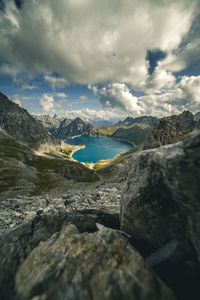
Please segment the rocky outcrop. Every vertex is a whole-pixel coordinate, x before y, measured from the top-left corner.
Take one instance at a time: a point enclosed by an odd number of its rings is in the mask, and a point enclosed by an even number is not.
[[[200,131],[197,130],[184,137],[181,142],[156,149],[148,150],[135,153],[130,161],[130,172],[122,200],[121,205],[121,229],[130,234],[133,238],[133,243],[142,254],[147,256],[168,244],[169,242],[174,241],[177,246],[174,250],[173,264],[176,265],[182,264],[175,270],[182,269],[182,274],[190,274],[191,278],[200,276],[199,272],[200,260],[200,204],[199,200],[200,190],[199,180],[200,176]],[[164,261],[165,254],[161,250],[161,255]],[[193,291],[195,294],[195,287],[194,287]]]
[[[60,234],[55,234],[52,238],[36,247],[24,262],[18,271],[16,277],[16,286],[17,294],[21,300],[36,296],[44,299],[89,299],[100,299],[110,300],[119,298],[123,300],[134,299],[175,299],[172,293],[152,272],[144,262],[143,258],[128,244],[125,238],[113,230],[101,230],[94,233],[84,233],[80,234],[74,225],[69,225],[64,227]]]
[[[173,239],[184,240],[186,235],[193,245],[200,260],[200,244],[197,237],[199,228],[198,220],[197,216],[200,211],[200,203],[199,201],[200,187],[198,183],[200,176],[200,167],[199,163],[200,157],[200,131],[196,130],[184,138],[183,141],[176,144],[150,150],[135,153],[130,162],[130,174],[128,178],[127,186],[122,200],[121,213],[121,228],[130,234],[136,239],[147,244],[152,251],[157,249]]]
[[[93,232],[97,230],[96,223],[100,223],[119,230],[119,214],[121,191],[122,187],[118,184],[94,184],[90,185],[82,183],[77,184],[72,182],[69,182],[59,188],[55,189],[50,192],[46,192],[39,196],[30,197],[26,196],[20,196],[0,202],[0,234],[2,233],[0,240],[0,299],[13,299],[15,274],[22,263],[32,250],[39,245],[40,241],[44,241],[51,237],[55,232],[59,232],[64,224],[72,223],[76,225],[80,232]]]
[[[118,231],[112,230],[99,226],[100,230],[93,233],[80,233],[74,225],[63,226],[61,231],[55,234],[49,239],[41,243],[31,252],[31,248],[34,244],[33,239],[29,239],[30,247],[26,247],[29,251],[17,257],[22,257],[21,265],[17,271],[15,284],[16,296],[10,293],[11,289],[7,290],[6,299],[31,299],[35,297],[38,299],[107,299],[141,299],[176,299],[172,293],[150,269],[136,250],[127,242],[127,238],[121,235]],[[18,249],[21,241],[15,239],[14,243],[18,243]],[[8,243],[5,243],[3,247],[5,252]],[[45,236],[43,231],[44,240],[48,236],[48,232]],[[16,249],[12,247],[12,253]],[[4,264],[6,260],[4,256]],[[52,230],[48,229],[49,233]],[[35,235],[36,239],[39,236]]]
[[[90,135],[94,128],[95,127],[91,124],[86,122],[79,118],[77,118],[68,124],[68,121],[66,124],[66,120],[63,120],[60,125],[57,131],[56,136],[61,139],[66,139],[66,138],[78,135]]]
[[[57,131],[61,123],[62,121],[63,123],[64,118],[58,118],[57,115],[55,115],[52,117],[48,115],[35,115],[34,118],[48,130],[52,135],[56,137],[57,135]],[[72,121],[71,119],[67,119],[66,117],[65,122],[67,125],[71,123]]]
[[[14,137],[18,140],[36,149],[41,143],[49,142],[50,143],[55,143],[55,140],[42,125],[37,122],[27,111],[8,99],[4,94],[0,93],[0,127],[4,130],[10,135]]]
[[[195,119],[192,113],[188,111],[185,111],[179,115],[174,115],[167,117],[162,118],[154,127],[152,133],[148,139],[145,143],[143,149],[150,149],[159,147],[163,145],[172,144],[177,142],[181,140],[182,137],[190,132],[196,128],[200,128],[200,122],[195,120]]]
[[[142,143],[147,140],[147,139],[150,135],[152,131],[152,127],[151,127],[147,125],[136,124],[131,127],[127,128],[120,128],[115,131],[113,135],[112,133],[112,137],[123,140],[132,142],[135,145],[141,144]]]
[[[159,119],[155,117],[149,116],[140,116],[142,117],[137,117],[135,118],[131,117],[127,117],[124,121],[120,121],[118,124],[118,125],[123,126],[130,126],[137,123],[140,124],[144,124],[148,125],[152,127],[157,123]]]
[[[75,216],[74,220],[82,217],[84,224],[91,224],[87,226],[87,230],[94,230],[95,226],[95,222],[99,222],[107,226],[114,228],[119,228],[119,220],[120,202],[123,185],[118,183],[107,183],[103,184],[95,183],[89,185],[88,183],[76,183],[72,181],[66,181],[60,186],[50,191],[43,192],[41,195],[29,197],[29,196],[18,195],[7,199],[1,200],[0,205],[0,234],[4,233],[5,234],[12,228],[14,228],[26,221],[30,220],[38,215],[56,215],[62,214],[70,216]],[[81,225],[85,228],[86,226]]]

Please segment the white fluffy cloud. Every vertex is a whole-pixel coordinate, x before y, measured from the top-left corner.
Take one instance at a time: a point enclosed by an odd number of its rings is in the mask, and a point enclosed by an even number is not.
[[[119,108],[127,112],[134,113],[138,115],[140,112],[140,108],[137,97],[134,97],[126,85],[121,83],[114,83],[112,84],[108,84],[108,86],[103,88],[99,90],[100,98],[100,102],[105,106],[115,108]]]
[[[43,110],[43,112],[47,113],[54,112],[54,98],[51,96],[47,94],[44,94],[40,100],[40,104]]]
[[[63,77],[58,77],[46,75],[46,79],[54,87],[64,87],[70,82],[74,83],[91,84],[102,82],[120,82],[128,84],[132,88],[138,89],[145,86],[148,73],[148,62],[146,58],[147,50],[160,49],[170,54],[180,46],[183,39],[188,32],[198,9],[198,0],[174,0],[162,0],[158,1],[152,0],[115,0],[111,1],[103,0],[75,0],[71,1],[57,0],[30,0],[25,2],[19,11],[11,1],[6,1],[6,10],[0,13],[0,38],[1,42],[0,55],[3,60],[17,66],[21,70],[45,72],[56,72]],[[197,44],[187,41],[193,52]],[[165,77],[167,69],[162,71]],[[162,81],[159,79],[159,87]],[[173,62],[170,67],[173,68]]]
[[[108,84],[108,86],[100,89],[95,88],[96,93],[100,95],[100,100],[103,105],[109,108],[121,109],[123,113],[132,116],[137,116],[147,114],[147,115],[162,116],[181,113],[185,109],[195,112],[200,109],[200,76],[183,76],[180,81],[176,84],[175,78],[169,74],[169,79],[166,83],[165,88],[161,93],[150,93],[151,89],[149,86],[149,92],[146,96],[135,97],[128,88],[125,84],[118,83],[112,84]],[[153,89],[154,92],[157,90]],[[94,87],[89,87],[92,89]]]
[[[98,111],[93,109],[85,108],[86,109],[78,110],[72,110],[64,111],[60,114],[63,116],[73,119],[77,117],[79,117],[86,121],[90,122],[97,121],[105,120],[108,121],[114,121],[123,119],[127,117],[127,113],[123,112],[120,110],[114,109],[100,110]]]
[[[61,77],[57,77],[53,76],[45,75],[44,78],[47,82],[49,82],[52,87],[53,89],[54,87],[54,89],[58,87],[59,88],[63,88],[69,84],[67,80]]]
[[[62,92],[59,92],[55,94],[56,97],[61,98],[66,98],[69,96],[67,94]]]
[[[160,116],[175,114],[181,113],[184,110],[189,110],[193,112],[199,111],[200,107],[200,76],[183,76],[179,82],[174,84],[171,88],[162,93],[158,94],[150,94],[139,98],[141,106],[142,113],[151,114],[151,115]]]

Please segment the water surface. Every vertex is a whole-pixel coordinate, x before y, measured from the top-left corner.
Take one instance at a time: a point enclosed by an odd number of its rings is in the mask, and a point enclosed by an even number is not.
[[[72,157],[76,160],[80,162],[91,162],[95,163],[99,160],[110,159],[114,158],[119,153],[127,151],[133,147],[132,144],[109,137],[100,137],[82,136],[79,136],[66,140],[66,143],[73,145],[85,144],[85,148],[79,150],[74,153]]]

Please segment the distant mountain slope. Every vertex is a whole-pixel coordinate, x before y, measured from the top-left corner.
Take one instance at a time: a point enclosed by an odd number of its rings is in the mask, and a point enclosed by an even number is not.
[[[179,115],[174,115],[160,119],[158,123],[155,125],[151,135],[148,139],[144,145],[144,149],[150,149],[160,147],[161,145],[165,145],[175,143],[181,140],[182,136],[188,133],[196,128],[200,128],[200,121],[196,121],[193,114],[189,111],[185,111]]]
[[[60,122],[64,119],[60,119],[56,117],[56,115],[53,117],[52,117],[48,115],[35,115],[34,118],[46,128],[57,128],[60,126]]]
[[[13,136],[18,140],[32,147],[37,148],[40,143],[50,142],[54,142],[54,139],[43,126],[36,121],[27,111],[8,99],[4,94],[0,93],[0,127],[5,130],[8,134]]]
[[[56,116],[52,117],[51,117],[47,115],[38,115],[40,116],[35,116],[35,119],[41,124],[55,137],[63,140],[73,136],[80,135],[89,135],[93,133],[94,131],[95,126],[85,121],[78,117],[77,118],[73,120],[69,118],[57,118]]]
[[[135,124],[128,128],[120,128],[116,130],[114,134],[112,134],[112,137],[119,139],[133,142],[136,145],[143,143],[150,135],[152,131],[152,127],[148,125],[144,124]]]
[[[132,117],[128,117],[123,121],[118,122],[117,126],[118,125],[123,126],[130,126],[137,123],[148,124],[148,125],[153,127],[158,121],[159,119],[155,117],[149,116],[140,116],[142,117],[138,117],[134,118]]]
[[[94,126],[91,124],[84,121],[78,117],[68,124],[69,119],[66,119],[61,122],[59,127],[57,130],[56,137],[60,138],[61,139],[65,139],[68,137],[70,137],[78,135],[90,135],[93,130],[94,130]]]
[[[60,185],[61,184],[66,184],[66,179],[72,179],[78,182],[92,182],[98,180],[97,175],[91,170],[76,162],[65,159],[53,157],[46,155],[38,155],[29,147],[20,143],[13,137],[7,134],[4,130],[0,129],[0,200],[1,200],[20,195],[37,195],[42,192],[47,191]]]
[[[57,135],[57,131],[61,123],[65,123],[67,127],[72,121],[71,119],[65,118],[59,118],[55,115],[52,117],[48,115],[37,115],[33,117],[48,130],[52,135],[56,137]]]

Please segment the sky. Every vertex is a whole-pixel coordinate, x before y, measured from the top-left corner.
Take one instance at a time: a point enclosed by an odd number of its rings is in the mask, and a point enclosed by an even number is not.
[[[105,120],[113,122],[128,116],[136,117],[143,115],[150,115],[159,117],[180,113],[184,110],[189,110],[194,113],[200,110],[200,0],[41,0],[0,0],[0,90],[16,103],[26,109],[32,114],[46,114],[74,118],[78,116],[87,121],[98,122]]]

